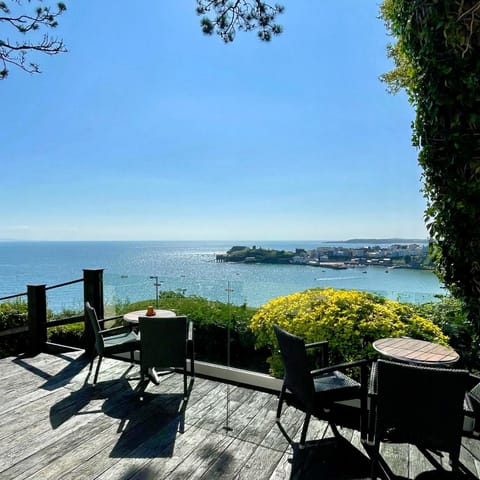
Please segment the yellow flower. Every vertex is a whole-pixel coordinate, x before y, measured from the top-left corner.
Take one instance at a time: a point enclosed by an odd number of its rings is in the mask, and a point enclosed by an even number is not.
[[[379,297],[368,293],[352,290],[337,290],[330,288],[312,289],[274,299],[259,308],[251,320],[250,327],[256,336],[257,346],[269,346],[273,352],[270,362],[272,373],[278,374],[281,364],[277,357],[277,345],[272,326],[276,323],[288,331],[304,338],[306,342],[328,340],[331,354],[336,361],[343,361],[371,357],[374,353],[371,343],[378,338],[389,337],[410,336],[446,344],[448,340],[439,327],[432,322],[416,314],[411,306]]]

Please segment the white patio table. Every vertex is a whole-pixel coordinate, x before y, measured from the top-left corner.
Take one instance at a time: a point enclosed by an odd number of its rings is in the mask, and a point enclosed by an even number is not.
[[[137,324],[139,317],[147,317],[147,310],[139,310],[130,312],[124,314],[123,319],[130,323]],[[165,310],[160,309],[156,310],[154,315],[149,317],[156,318],[170,318],[176,316],[175,312],[169,310]]]

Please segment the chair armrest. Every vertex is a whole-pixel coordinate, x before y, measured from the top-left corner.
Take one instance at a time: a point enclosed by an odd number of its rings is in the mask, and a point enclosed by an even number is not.
[[[115,315],[117,316],[106,317],[108,318],[99,319],[98,322],[101,323],[108,321],[120,319],[123,319],[123,315]]]
[[[365,359],[360,359],[360,360],[333,365],[314,370],[310,372],[312,376],[317,376],[337,370],[343,370],[354,367],[367,367],[370,361]]]
[[[312,348],[323,348],[326,346],[328,346],[328,341],[318,341],[320,342],[315,342],[307,344],[305,344],[305,348],[307,349]]]
[[[464,415],[470,417],[474,418],[475,416],[475,410],[473,405],[472,404],[471,398],[467,393],[464,398],[463,411],[464,409]]]
[[[187,337],[187,341],[193,341],[193,323],[192,321],[188,321],[188,323],[187,330],[188,328]]]
[[[130,325],[124,325],[126,326],[121,326],[112,328],[110,329],[101,330],[98,332],[102,335],[106,335],[107,336],[112,334],[116,334],[124,332],[128,332],[132,331],[132,326]]]
[[[194,335],[194,329],[192,321],[188,321],[187,332],[186,352],[187,356],[190,360],[190,373],[193,378],[195,374],[195,368],[194,364],[195,360],[195,356]]]
[[[370,374],[370,378],[368,384],[368,393],[369,397],[372,397],[377,396],[378,392],[377,391],[377,363],[373,361]]]

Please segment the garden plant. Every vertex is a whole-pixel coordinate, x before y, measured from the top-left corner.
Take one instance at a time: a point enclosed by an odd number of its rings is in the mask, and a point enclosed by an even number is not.
[[[332,288],[308,290],[274,299],[259,308],[251,319],[250,326],[256,337],[256,347],[268,347],[272,350],[269,359],[270,371],[273,375],[281,376],[283,370],[272,326],[276,324],[293,334],[300,336],[308,343],[324,340],[329,341],[330,362],[352,361],[361,358],[373,358],[376,354],[372,346],[372,341],[384,337],[399,337],[404,336],[431,341],[444,345],[448,345],[448,338],[436,324],[418,314],[412,306],[383,298],[369,293],[352,290],[336,290]]]

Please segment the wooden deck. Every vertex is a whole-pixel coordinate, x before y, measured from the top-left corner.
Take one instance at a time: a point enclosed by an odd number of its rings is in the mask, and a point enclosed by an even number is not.
[[[142,401],[135,393],[137,366],[130,369],[127,363],[111,360],[104,360],[97,385],[92,388],[87,361],[77,353],[57,355],[40,354],[34,357],[7,358],[0,361],[0,479],[63,479],[136,479],[241,479],[268,480],[320,478],[325,479],[368,479],[369,467],[368,459],[360,444],[358,432],[341,430],[347,441],[335,448],[328,439],[317,442],[315,447],[300,451],[290,447],[275,424],[276,396],[270,394],[196,378],[186,408],[182,411],[182,378],[177,373],[164,376],[159,386],[150,385]],[[440,478],[433,473],[434,468],[420,452],[408,445],[384,445],[382,449],[383,456],[400,480],[414,479],[424,471],[432,471],[423,480]],[[466,439],[462,449],[461,462],[470,473],[464,478],[478,478],[480,473],[480,441]],[[291,431],[301,427],[301,415],[291,408],[285,415],[285,424]],[[311,438],[326,438],[330,434],[325,423],[316,421],[310,428]],[[229,419],[227,424],[227,394],[229,398]],[[435,459],[444,464],[446,459],[439,455]]]

